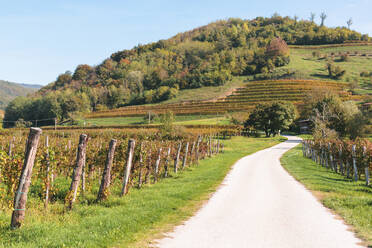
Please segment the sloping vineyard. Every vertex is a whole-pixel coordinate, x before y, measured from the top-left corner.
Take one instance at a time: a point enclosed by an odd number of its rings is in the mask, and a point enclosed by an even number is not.
[[[344,91],[345,84],[341,83],[310,80],[267,80],[265,81],[248,82],[245,87],[239,88],[231,94],[223,98],[218,99],[214,101],[199,101],[170,104],[131,106],[110,110],[95,112],[86,115],[87,118],[121,117],[124,116],[141,116],[145,115],[149,112],[160,114],[170,110],[177,115],[200,114],[220,114],[229,111],[242,111],[251,110],[256,104],[280,100],[290,101],[298,105],[302,104],[306,94],[316,88],[320,88],[329,89],[339,94],[344,99],[352,99],[351,95]]]
[[[34,199],[30,204],[44,204],[45,208],[54,203],[63,203],[66,209],[71,209],[77,201],[89,195],[92,202],[104,201],[112,194],[123,196],[134,187],[140,188],[144,185],[155,183],[163,178],[175,175],[185,168],[190,166],[197,165],[199,160],[213,155],[223,151],[222,135],[188,135],[166,139],[157,135],[146,133],[128,134],[123,132],[108,130],[103,131],[91,130],[86,130],[85,134],[81,134],[77,131],[59,132],[48,132],[41,134],[41,129],[32,129],[28,137],[26,132],[21,132],[16,135],[5,133],[0,136],[0,208],[6,211],[13,207],[12,227],[19,227],[25,214],[27,195]],[[34,154],[34,162],[30,160]],[[17,223],[17,217],[22,218]]]

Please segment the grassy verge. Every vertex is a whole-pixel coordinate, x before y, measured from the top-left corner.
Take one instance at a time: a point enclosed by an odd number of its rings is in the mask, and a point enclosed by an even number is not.
[[[130,194],[123,198],[116,197],[120,188],[112,189],[113,193],[107,202],[100,204],[90,204],[92,196],[86,196],[87,201],[79,203],[74,210],[63,214],[63,205],[54,204],[49,211],[44,211],[42,204],[35,204],[36,198],[30,198],[29,206],[39,206],[27,209],[25,225],[21,229],[14,231],[9,230],[10,212],[0,212],[0,247],[146,247],[152,239],[158,237],[159,233],[169,230],[175,225],[192,215],[219,185],[233,164],[241,157],[276,144],[282,141],[280,137],[272,138],[252,138],[236,137],[231,140],[225,141],[225,152],[212,158],[201,161],[199,166],[188,168],[179,174],[163,180],[156,184],[144,186],[141,190],[131,189]]]
[[[140,116],[136,117],[118,117],[100,118],[96,118],[81,120],[79,121],[79,125],[84,125],[84,121],[87,126],[99,126],[122,125],[129,125],[148,124],[148,119],[144,116]],[[210,125],[219,124],[230,124],[229,120],[225,116],[211,115],[183,115],[185,116],[179,115],[181,116],[175,116],[175,124],[183,125],[187,124],[191,125],[192,124],[212,124]],[[150,124],[160,124],[160,118],[157,118],[157,120],[152,120]]]
[[[352,225],[354,230],[360,237],[366,241],[368,245],[372,246],[372,187],[367,187],[363,181],[358,182],[354,182],[328,170],[318,165],[311,160],[303,157],[302,155],[301,146],[298,146],[284,154],[281,160],[283,167],[299,181],[305,185],[308,189],[312,190],[325,206],[333,210],[343,218],[347,224]]]

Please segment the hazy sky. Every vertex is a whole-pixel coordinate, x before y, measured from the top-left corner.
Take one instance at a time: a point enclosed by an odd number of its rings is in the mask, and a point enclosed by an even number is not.
[[[226,1],[214,0],[136,0],[132,1],[122,0],[17,0],[13,1],[5,0],[0,0],[0,30],[1,34],[0,43],[0,79],[16,82],[27,83],[47,84],[55,80],[58,75],[68,70],[73,71],[78,64],[86,64],[95,65],[100,63],[112,53],[119,50],[128,49],[140,43],[142,44],[168,38],[180,32],[186,31],[219,19],[234,17],[249,19],[259,16],[271,16],[275,11],[283,16],[292,16],[296,15],[303,19],[308,19],[310,12],[318,13],[317,22],[319,14],[323,11],[327,12],[326,26],[343,26],[351,16],[354,22],[352,28],[363,33],[367,33],[372,37],[372,0],[344,0],[330,1],[324,0],[300,1],[291,1],[287,0],[275,1],[230,0]]]

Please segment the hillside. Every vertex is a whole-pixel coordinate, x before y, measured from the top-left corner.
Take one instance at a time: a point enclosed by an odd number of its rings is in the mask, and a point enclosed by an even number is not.
[[[270,18],[258,17],[252,20],[230,19],[215,22],[155,43],[137,46],[132,49],[116,52],[97,66],[79,65],[73,73],[66,73],[59,75],[56,81],[41,89],[31,99],[20,99],[10,105],[6,112],[5,119],[12,121],[21,118],[25,120],[57,118],[63,120],[89,112],[105,111],[132,105],[147,104],[153,104],[161,102],[174,103],[185,101],[212,99],[227,95],[232,92],[232,88],[241,87],[239,83],[234,86],[223,88],[238,77],[247,77],[254,80],[266,79],[267,75],[271,75],[284,68],[288,73],[294,63],[289,62],[298,54],[291,46],[295,46],[331,44],[344,44],[348,42],[370,42],[370,37],[344,27],[330,28],[318,25],[309,21],[292,19],[288,17],[274,16]],[[322,81],[330,81],[323,77]],[[32,104],[35,100],[39,104]]]
[[[42,87],[38,85],[19,84],[6,81],[0,80],[0,109],[5,109],[5,108],[11,100],[18,96],[26,96],[27,94],[32,93],[36,91]]]
[[[278,100],[283,100],[290,101],[299,106],[303,104],[307,93],[315,89],[325,89],[330,90],[340,95],[340,97],[346,100],[353,99],[352,95],[344,90],[346,84],[325,81],[307,80],[266,80],[264,81],[259,81],[246,83],[246,85],[237,89],[229,95],[215,100],[198,101],[156,105],[131,106],[110,110],[94,112],[86,115],[87,118],[101,118],[116,117],[139,116],[144,116],[150,112],[154,114],[162,114],[169,110],[179,115],[197,115],[220,114],[233,111],[250,111],[256,104]]]

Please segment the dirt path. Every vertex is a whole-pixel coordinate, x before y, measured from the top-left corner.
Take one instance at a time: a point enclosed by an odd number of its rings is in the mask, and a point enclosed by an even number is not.
[[[192,248],[196,247],[205,248],[242,248],[251,247],[255,248],[264,247],[276,248],[295,247],[303,248],[310,247],[322,248],[361,247],[356,244],[360,242],[341,220],[337,219],[333,214],[319,203],[313,195],[287,173],[281,166],[279,160],[281,155],[298,144],[300,140],[295,137],[289,137],[289,140],[285,142],[243,158],[236,163],[221,187],[198,213],[176,229],[172,233],[166,234],[166,238],[159,240],[158,247],[165,248]]]

